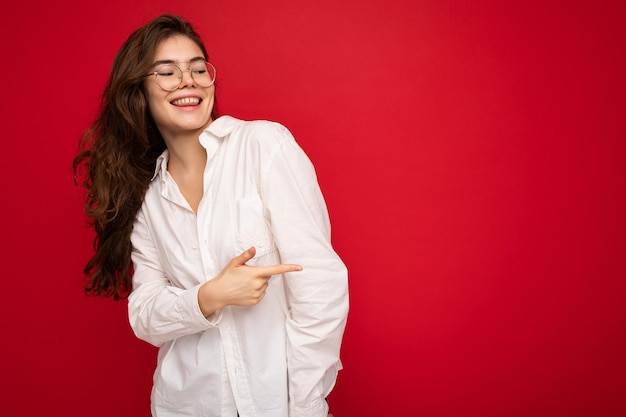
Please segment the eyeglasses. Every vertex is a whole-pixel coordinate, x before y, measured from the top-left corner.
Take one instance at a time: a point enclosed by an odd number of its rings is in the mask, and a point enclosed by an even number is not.
[[[197,85],[201,87],[209,87],[214,83],[216,76],[216,69],[211,63],[203,61],[195,61],[190,63],[188,68],[184,70],[176,64],[165,64],[159,65],[153,73],[147,75],[154,75],[157,83],[164,90],[169,91],[173,91],[179,88],[183,81],[183,71],[189,71],[192,78]]]

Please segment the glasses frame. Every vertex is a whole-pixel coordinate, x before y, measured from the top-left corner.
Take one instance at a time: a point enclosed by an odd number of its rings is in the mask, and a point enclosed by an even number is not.
[[[147,77],[154,76],[156,82],[159,87],[165,91],[174,91],[180,88],[183,82],[184,74],[185,72],[189,72],[192,79],[197,85],[203,88],[207,88],[214,84],[216,79],[216,67],[208,61],[195,61],[188,63],[189,66],[184,70],[179,64],[175,63],[165,63],[161,65],[172,65],[176,67],[180,70],[179,82],[176,87],[169,89],[164,88],[159,81],[158,75],[159,71],[155,71],[148,74]],[[213,75],[212,80],[210,84],[206,86],[201,86],[195,78],[193,73],[191,70],[191,65],[198,62],[203,62],[207,64],[207,68],[210,67],[213,69]]]

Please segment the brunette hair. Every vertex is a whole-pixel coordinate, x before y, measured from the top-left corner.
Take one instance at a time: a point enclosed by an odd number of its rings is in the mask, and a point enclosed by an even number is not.
[[[85,293],[118,299],[127,297],[132,288],[131,234],[135,220],[154,172],[157,157],[166,149],[165,143],[154,122],[148,108],[143,83],[152,66],[157,46],[164,40],[177,35],[186,36],[198,45],[207,60],[208,55],[201,39],[190,23],[175,15],[167,14],[154,19],[131,34],[117,53],[114,59],[109,79],[101,98],[99,115],[81,138],[78,155],[73,160],[74,180],[86,189],[85,212],[95,231],[94,246],[95,253],[85,266],[84,272],[87,276]],[[215,120],[217,115],[215,109],[212,115]]]

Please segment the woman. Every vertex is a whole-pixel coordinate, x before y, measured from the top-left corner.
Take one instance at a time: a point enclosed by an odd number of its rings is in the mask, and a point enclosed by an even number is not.
[[[339,353],[348,307],[346,268],[332,248],[327,211],[311,163],[287,129],[276,123],[261,121],[246,122],[227,116],[217,117],[214,105],[215,73],[202,42],[189,23],[174,15],[161,16],[132,33],[115,57],[98,118],[84,136],[74,164],[75,175],[85,166],[86,209],[96,231],[95,254],[84,269],[90,279],[85,290],[92,294],[128,298],[129,319],[136,336],[160,348],[151,399],[153,417],[183,416],[224,417],[325,417],[329,411],[326,399],[341,368]]]

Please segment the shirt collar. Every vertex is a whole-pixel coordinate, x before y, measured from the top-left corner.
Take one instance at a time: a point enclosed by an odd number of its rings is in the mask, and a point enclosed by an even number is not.
[[[241,121],[230,116],[221,116],[212,122],[205,130],[201,136],[201,142],[204,135],[209,134],[215,137],[219,138],[223,138],[229,135]]]

